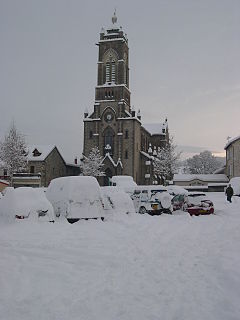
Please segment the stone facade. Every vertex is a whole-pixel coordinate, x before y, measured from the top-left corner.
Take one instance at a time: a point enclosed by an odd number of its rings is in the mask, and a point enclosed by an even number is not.
[[[131,105],[131,94],[129,88],[129,55],[128,40],[121,27],[116,26],[116,16],[114,16],[112,27],[101,31],[98,46],[99,50],[98,59],[98,66],[97,85],[95,91],[95,101],[93,113],[84,112],[84,144],[83,155],[88,156],[92,148],[98,146],[101,153],[105,157],[104,161],[106,177],[103,184],[108,184],[108,178],[114,175],[130,175],[139,184],[151,184],[153,181],[153,169],[146,165],[146,161],[151,161],[147,154],[150,144],[161,148],[168,140],[168,129],[167,122],[164,123],[165,129],[153,134],[142,125],[140,111],[136,113],[134,109]]]
[[[52,179],[59,177],[73,175],[80,175],[80,167],[77,165],[71,165],[66,163],[56,146],[37,146],[32,148],[29,155],[28,166],[28,171],[32,174],[41,174],[41,187],[47,187]]]
[[[66,175],[66,166],[65,162],[57,148],[58,147],[53,147],[51,151],[47,154],[46,153],[46,157],[42,156],[41,158],[42,154],[39,156],[32,156],[28,162],[28,168],[29,172],[33,174],[36,173],[40,173],[41,175],[41,186],[47,187],[52,179]],[[40,154],[41,153],[41,148],[39,150]],[[38,150],[36,146],[35,150]]]
[[[225,147],[226,153],[226,174],[229,178],[230,179],[234,177],[240,177],[240,136],[239,136],[235,138],[234,138],[229,141]]]

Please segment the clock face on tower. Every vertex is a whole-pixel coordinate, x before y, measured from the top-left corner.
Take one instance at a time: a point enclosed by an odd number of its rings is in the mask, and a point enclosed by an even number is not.
[[[113,120],[113,116],[112,112],[107,112],[105,115],[105,121],[109,123]]]

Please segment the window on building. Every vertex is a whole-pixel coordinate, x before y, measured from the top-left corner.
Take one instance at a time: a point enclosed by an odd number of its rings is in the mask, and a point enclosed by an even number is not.
[[[104,138],[104,154],[109,153],[111,155],[113,155],[114,149],[114,132],[109,128],[105,131]]]
[[[129,137],[129,131],[127,130],[125,130],[125,139],[128,139]]]
[[[92,139],[93,137],[93,131],[91,129],[89,133],[89,138]]]
[[[7,169],[4,169],[3,174],[5,176],[7,176]]]
[[[115,83],[115,69],[116,71],[115,65],[115,61],[113,61],[112,64],[112,71],[111,69],[112,73],[112,77],[111,81]]]
[[[110,78],[110,62],[107,62],[106,65],[106,82],[110,82],[111,81]]]
[[[125,153],[125,159],[128,159],[128,150],[126,150]]]
[[[35,167],[34,166],[30,166],[30,172],[32,175],[35,171]]]

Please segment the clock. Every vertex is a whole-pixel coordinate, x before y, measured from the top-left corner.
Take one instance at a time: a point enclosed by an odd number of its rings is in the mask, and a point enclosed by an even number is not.
[[[111,122],[113,119],[113,114],[111,112],[107,112],[109,113],[106,113],[105,117],[105,121],[107,122]]]

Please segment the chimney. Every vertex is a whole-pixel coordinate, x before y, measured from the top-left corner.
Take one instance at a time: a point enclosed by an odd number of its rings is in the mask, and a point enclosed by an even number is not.
[[[88,116],[88,109],[86,107],[84,113],[84,118],[87,118]]]
[[[137,116],[138,119],[141,120],[141,114],[140,109],[138,109]]]
[[[132,106],[131,111],[131,116],[134,117],[135,117],[135,113],[136,114],[134,106]]]

